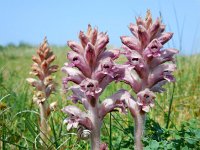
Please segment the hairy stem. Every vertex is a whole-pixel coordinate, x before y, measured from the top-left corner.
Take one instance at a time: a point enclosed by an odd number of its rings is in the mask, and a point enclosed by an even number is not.
[[[47,105],[45,100],[44,102],[43,102],[39,104],[40,114],[40,136],[42,140],[42,143],[46,143],[48,139],[48,131],[47,116]]]
[[[145,119],[145,112],[141,111],[141,110],[138,106],[136,102],[132,101],[127,103],[130,110],[131,114],[134,119],[135,125],[134,130],[135,128],[134,133],[134,138],[135,146],[135,150],[143,150],[142,138],[143,136],[144,131]]]
[[[135,128],[134,132],[135,140],[135,150],[142,150],[143,148],[142,139],[144,131],[145,117],[145,113],[140,111],[138,111],[135,116],[134,118],[135,120]]]
[[[100,146],[101,142],[100,137],[100,131],[102,122],[101,119],[98,114],[98,109],[97,107],[93,107],[93,109],[92,107],[90,111],[91,115],[91,120],[93,124],[93,127],[91,135],[91,150],[100,150]]]

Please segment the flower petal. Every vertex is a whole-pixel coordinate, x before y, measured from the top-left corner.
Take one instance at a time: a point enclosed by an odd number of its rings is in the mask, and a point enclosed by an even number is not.
[[[78,53],[71,51],[69,52],[68,53],[68,58],[71,63],[71,66],[74,66],[78,68],[85,76],[89,77],[91,74],[91,70],[90,68],[85,61],[82,55],[79,55]]]
[[[138,37],[138,26],[134,24],[130,23],[129,28],[132,34],[136,37]]]
[[[101,60],[109,57],[110,58],[113,60],[117,59],[118,58],[120,54],[120,50],[116,49],[110,49],[112,50],[107,50],[99,55],[98,58],[98,60]]]
[[[67,43],[68,45],[73,51],[78,53],[79,54],[83,53],[84,50],[82,46],[79,44],[73,41],[68,41]]]
[[[89,41],[88,37],[85,35],[83,31],[80,31],[79,36],[79,38],[83,47],[84,48],[85,48]]]
[[[93,80],[91,79],[87,78],[81,82],[80,86],[80,90],[85,93],[86,97],[87,96],[97,97],[95,96],[103,90],[99,87],[99,84],[97,80]]]
[[[145,48],[149,42],[150,40],[149,34],[148,33],[145,27],[141,25],[139,25],[138,28],[138,36],[140,40],[142,48]]]
[[[151,87],[157,83],[157,82],[162,80],[165,79],[170,80],[168,81],[173,81],[174,78],[173,77],[171,74],[174,70],[175,72],[176,66],[175,64],[162,64],[160,65],[154,69],[150,75],[149,75],[148,79],[148,83],[150,87]]]
[[[150,31],[149,31],[151,39],[153,39],[158,32],[160,28],[161,22],[160,24],[160,20],[158,17],[155,22],[154,22],[150,28]]]
[[[94,46],[89,42],[86,47],[85,50],[85,59],[87,63],[88,63],[91,68],[92,66],[95,61],[95,53]]]
[[[73,127],[77,127],[77,126],[79,123],[84,126],[88,129],[91,129],[93,125],[92,124],[91,120],[88,117],[86,113],[82,111],[77,107],[72,105],[69,105],[65,107],[61,110],[65,113],[69,115],[68,121],[64,121],[69,124],[69,123],[73,123],[72,124]],[[72,126],[70,125],[69,125],[70,127]]]
[[[107,43],[108,45],[109,39],[108,35],[105,34],[107,33],[100,32],[102,33],[98,34],[97,39],[97,41],[95,45],[96,55],[98,56],[101,52],[105,50]]]
[[[151,64],[150,64],[152,68],[153,68],[159,65],[160,64],[164,63],[168,61],[174,61],[174,60],[173,56],[178,53],[178,50],[174,49],[164,49],[166,50],[162,50],[160,53],[160,57],[154,57],[151,62]]]
[[[80,86],[73,86],[69,88],[71,89],[69,90],[72,90],[73,94],[71,97],[71,98],[74,103],[78,103],[77,102],[79,99],[80,101],[84,106],[87,110],[89,106],[89,104],[86,98],[84,93],[80,90]]]
[[[120,76],[117,77],[118,81],[122,81],[130,85],[135,92],[138,93],[136,92],[140,91],[141,87],[141,84],[140,79],[137,73],[134,69],[135,68],[128,65],[119,65],[119,71],[116,73]]]
[[[61,70],[65,73],[68,74],[68,77],[64,79],[68,82],[69,81],[71,81],[77,84],[80,84],[82,81],[83,79],[84,81],[85,77],[82,73],[82,72],[74,68],[71,67],[70,68],[66,62],[64,68],[63,66]]]
[[[164,32],[166,33],[162,33],[160,37],[158,39],[159,42],[163,45],[171,39],[173,35],[173,33],[169,32]]]
[[[42,84],[40,80],[37,80],[33,78],[28,78],[26,79],[28,83],[37,88],[37,90],[40,90],[38,91],[42,90]]]
[[[141,47],[140,43],[137,38],[134,37],[124,36],[119,37],[121,38],[122,43],[128,47],[133,50],[137,50],[137,51],[141,49]]]

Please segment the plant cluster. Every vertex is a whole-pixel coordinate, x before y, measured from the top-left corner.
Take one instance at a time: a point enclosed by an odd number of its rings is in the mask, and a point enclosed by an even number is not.
[[[110,112],[118,110],[126,114],[129,109],[135,123],[134,130],[134,135],[135,149],[139,150],[143,149],[142,141],[144,130],[146,113],[153,107],[157,92],[162,93],[165,89],[162,87],[168,82],[174,82],[175,80],[172,74],[176,68],[174,56],[178,51],[172,48],[166,49],[163,48],[165,43],[166,43],[172,38],[173,34],[169,32],[165,32],[165,26],[158,17],[154,22],[150,12],[148,10],[145,20],[140,17],[136,18],[136,24],[130,24],[129,28],[133,36],[121,36],[121,40],[123,44],[122,49],[107,49],[107,44],[110,42],[107,33],[99,32],[97,28],[93,28],[89,25],[86,33],[80,30],[79,37],[80,43],[72,41],[68,41],[68,45],[71,49],[67,54],[68,62],[60,69],[67,75],[62,80],[64,92],[72,91],[70,98],[74,104],[65,107],[61,110],[69,116],[64,121],[67,126],[67,131],[73,128],[77,128],[77,132],[78,138],[83,140],[90,139],[92,150],[103,150],[107,149],[107,144],[101,142],[101,127],[105,116]],[[39,80],[28,78],[27,80],[32,86],[36,87],[36,92],[34,95],[33,100],[38,104],[40,109],[41,129],[41,136],[46,136],[48,131],[47,119],[49,106],[46,105],[46,100],[55,89],[55,84],[51,75],[52,73],[56,72],[58,68],[56,65],[50,66],[55,57],[48,47],[47,48],[46,38],[44,42],[37,52],[40,57],[33,57],[34,63],[32,69],[32,74],[38,76]],[[131,90],[127,91],[119,88],[117,92],[100,102],[100,96],[106,88],[111,82],[123,82],[130,85]],[[116,61],[122,54],[127,58],[127,62],[120,64]],[[131,95],[131,91],[135,93],[135,95]],[[83,109],[80,108],[80,103],[83,107]]]

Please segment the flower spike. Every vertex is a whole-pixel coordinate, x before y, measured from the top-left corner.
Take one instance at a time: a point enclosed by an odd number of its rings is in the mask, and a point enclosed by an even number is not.
[[[32,65],[30,74],[37,76],[38,79],[32,78],[28,78],[26,79],[29,84],[35,88],[33,99],[33,100],[38,106],[40,110],[40,128],[41,132],[40,135],[42,139],[43,142],[47,142],[48,132],[48,127],[47,120],[49,115],[51,111],[55,110],[56,104],[57,106],[56,102],[51,103],[53,104],[49,104],[48,105],[47,100],[51,94],[51,93],[55,91],[56,84],[52,75],[53,73],[57,72],[59,66],[55,65],[51,65],[54,60],[55,60],[55,56],[51,50],[48,45],[47,38],[45,37],[43,42],[39,48],[38,47],[37,54],[39,56],[33,56],[32,59],[34,63]]]

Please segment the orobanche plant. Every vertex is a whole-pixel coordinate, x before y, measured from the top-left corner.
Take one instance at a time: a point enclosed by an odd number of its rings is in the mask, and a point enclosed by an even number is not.
[[[32,78],[27,78],[28,83],[30,83],[34,88],[35,86],[34,92],[33,101],[38,105],[40,113],[40,131],[41,142],[43,146],[48,140],[48,128],[49,130],[48,121],[48,117],[50,113],[56,106],[56,102],[54,102],[50,104],[48,104],[47,100],[53,91],[55,91],[55,82],[54,82],[52,74],[58,70],[58,66],[56,65],[51,65],[51,63],[55,60],[55,56],[48,46],[48,43],[46,37],[45,37],[43,42],[39,48],[38,47],[37,54],[39,56],[33,56],[32,59],[34,63],[32,65],[30,74],[38,77],[38,79]]]
[[[175,80],[172,74],[176,68],[174,55],[178,53],[177,49],[170,48],[166,49],[162,47],[172,38],[173,34],[169,32],[165,32],[165,27],[159,18],[153,21],[150,11],[148,11],[145,20],[140,17],[136,18],[136,24],[130,24],[129,28],[133,36],[121,36],[121,40],[123,44],[122,50],[116,49],[106,49],[107,45],[109,42],[109,38],[107,34],[103,32],[99,32],[97,28],[93,28],[89,25],[86,33],[80,31],[79,36],[80,42],[68,41],[68,45],[71,49],[67,54],[68,62],[64,64],[61,70],[67,75],[62,80],[64,92],[72,92],[69,98],[74,103],[63,108],[62,111],[69,116],[64,121],[67,126],[67,131],[73,128],[77,128],[77,132],[78,138],[83,140],[90,139],[92,150],[106,150],[108,146],[104,143],[101,143],[100,131],[104,117],[109,113],[117,109],[124,113],[126,113],[129,109],[135,123],[134,132],[135,139],[134,140],[136,150],[142,150],[143,148],[142,139],[144,131],[146,113],[153,107],[156,96],[156,92],[160,93],[164,91],[163,85],[169,82],[174,82]],[[52,77],[52,73],[56,72],[59,66],[55,65],[49,65],[54,61],[55,57],[49,48],[45,37],[44,42],[37,51],[38,57],[33,57],[34,63],[32,67],[32,74],[37,76],[40,79],[28,78],[27,81],[36,88],[33,99],[40,108],[41,130],[41,137],[43,141],[47,140],[48,132],[47,118],[50,111],[50,107],[46,100],[55,89],[55,84]],[[114,94],[102,101],[100,101],[100,96],[106,88],[111,82],[123,82],[131,86],[129,91],[120,89]],[[119,55],[123,55],[127,58],[125,64],[117,64],[115,60],[121,56]],[[132,91],[136,94],[133,96],[131,95]]]
[[[144,129],[145,119],[145,115],[154,105],[154,101],[156,97],[155,92],[162,92],[165,90],[162,86],[166,83],[175,81],[172,72],[176,69],[175,60],[173,56],[179,52],[175,49],[170,48],[168,49],[163,49],[163,45],[169,41],[172,37],[174,33],[165,32],[165,25],[162,24],[161,19],[158,18],[156,21],[152,22],[152,17],[150,11],[147,11],[146,19],[144,20],[140,17],[136,19],[136,24],[130,24],[129,28],[133,36],[122,36],[121,40],[123,44],[123,50],[122,54],[126,56],[127,60],[126,64],[122,65],[121,70],[124,70],[124,73],[119,80],[123,81],[130,85],[132,89],[137,95],[136,97],[126,103],[135,121],[135,149],[142,150],[142,142],[141,142]]]
[[[120,52],[118,49],[106,50],[106,46],[109,41],[108,35],[106,33],[100,32],[100,34],[96,28],[93,29],[89,24],[88,29],[86,34],[81,31],[79,35],[80,44],[72,41],[68,41],[68,46],[73,50],[68,52],[67,56],[69,60],[62,69],[63,72],[67,73],[67,77],[63,79],[63,84],[65,89],[74,92],[70,99],[75,103],[79,102],[84,105],[85,111],[83,111],[77,107],[73,105],[67,106],[62,110],[70,116],[64,122],[68,124],[67,126],[68,130],[72,128],[78,128],[78,132],[79,138],[85,139],[87,137],[91,139],[91,149],[94,150],[106,149],[106,144],[101,144],[100,139],[100,131],[103,119],[106,115],[108,113],[112,111],[116,108],[121,108],[121,111],[125,112],[125,99],[129,98],[129,93],[122,90],[119,91],[110,97],[106,99],[101,103],[99,101],[99,97],[109,83],[115,80],[119,70],[116,65],[113,61],[119,56]],[[68,82],[71,81],[76,84],[68,88]]]

